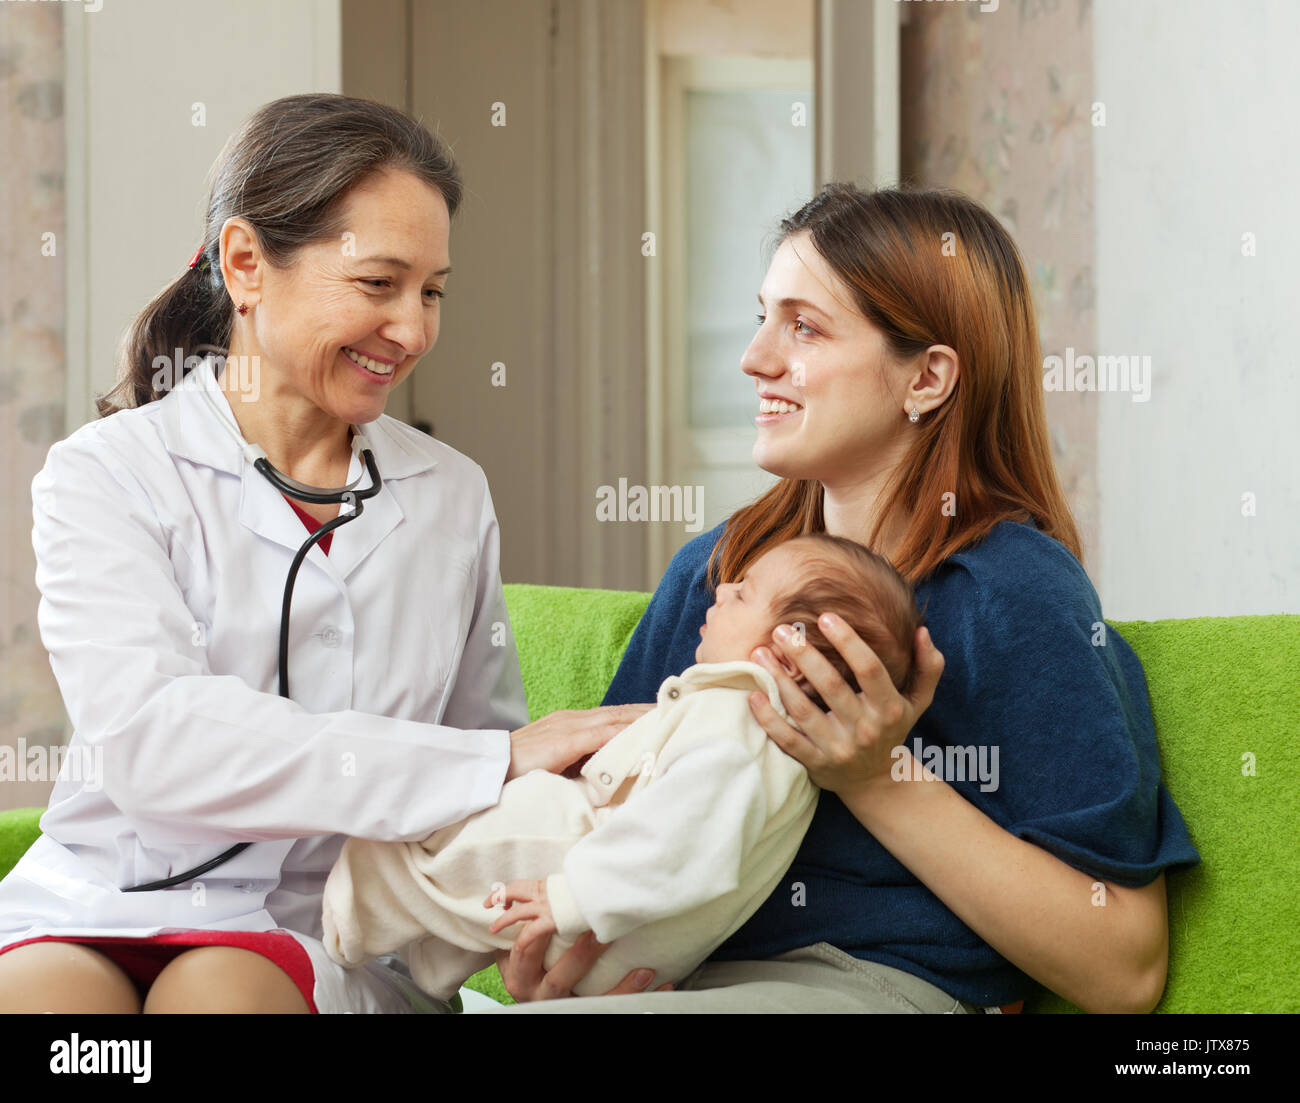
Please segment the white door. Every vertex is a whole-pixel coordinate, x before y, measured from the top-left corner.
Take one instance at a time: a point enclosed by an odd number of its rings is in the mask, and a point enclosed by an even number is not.
[[[695,502],[702,502],[700,530],[708,530],[776,481],[752,462],[757,406],[754,381],[740,372],[740,359],[756,328],[757,296],[782,219],[811,198],[814,188],[813,66],[811,60],[729,57],[666,57],[661,67],[661,236],[656,246],[661,278],[657,289],[660,324],[651,316],[650,329],[662,334],[658,378],[658,402],[651,398],[649,439],[663,449],[657,468],[668,485],[693,489]],[[654,525],[650,561],[658,573],[681,544],[695,534],[677,525]]]

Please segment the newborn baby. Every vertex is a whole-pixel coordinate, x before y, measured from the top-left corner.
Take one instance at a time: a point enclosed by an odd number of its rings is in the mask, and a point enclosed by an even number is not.
[[[874,650],[901,693],[911,689],[914,633],[922,622],[909,586],[887,561],[848,539],[817,534],[790,539],[759,556],[739,582],[720,585],[705,618],[694,666],[662,683],[656,708],[637,719],[591,756],[575,779],[537,769],[505,784],[498,804],[416,842],[400,843],[348,839],[328,879],[323,902],[324,945],[333,961],[352,966],[404,947],[416,983],[445,1001],[474,973],[495,963],[494,951],[553,934],[543,963],[548,970],[587,929],[610,946],[573,990],[577,996],[604,994],[634,968],[653,968],[656,985],[677,982],[695,969],[761,906],[789,867],[812,818],[819,793],[802,766],[771,741],[751,713],[747,697],[758,688],[791,725],[773,676],[747,658],[782,622],[829,659],[856,693],[860,687],[844,661],[816,627],[819,614],[834,611]]]

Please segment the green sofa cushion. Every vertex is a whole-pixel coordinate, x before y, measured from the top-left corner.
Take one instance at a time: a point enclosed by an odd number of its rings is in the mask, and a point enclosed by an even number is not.
[[[6,875],[40,834],[38,820],[44,809],[36,808],[27,808],[0,812],[0,878]]]
[[[1289,965],[1300,957],[1300,928],[1293,920],[1294,885],[1300,884],[1300,848],[1296,847],[1300,785],[1300,737],[1294,719],[1300,715],[1300,616],[1265,616],[1112,623],[1139,656],[1146,671],[1166,783],[1184,815],[1203,860],[1198,868],[1169,875],[1170,941],[1169,979],[1159,1012],[1300,1012],[1300,994]],[[558,709],[598,706],[648,600],[648,594],[508,584],[505,591],[532,719]],[[38,833],[39,809],[0,813],[0,875],[5,874]],[[495,966],[473,977],[467,986],[509,1003]],[[1027,1011],[1057,1012],[1077,1010],[1052,994],[1031,999]]]

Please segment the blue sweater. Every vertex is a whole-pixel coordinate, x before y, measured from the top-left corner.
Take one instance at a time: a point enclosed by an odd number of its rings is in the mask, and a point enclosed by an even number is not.
[[[1145,886],[1166,869],[1200,862],[1178,808],[1163,784],[1144,670],[1123,638],[1103,622],[1098,596],[1080,564],[1064,546],[1032,525],[1004,520],[976,545],[950,557],[915,588],[930,633],[946,664],[935,698],[904,742],[925,763],[949,745],[981,748],[987,766],[997,750],[997,787],[986,791],[989,774],[948,782],[1000,826],[1098,879],[1126,886]],[[859,823],[836,795],[823,791],[811,826],[790,869],[758,912],[712,955],[712,960],[753,960],[824,941],[852,955],[913,973],[965,1002],[1000,1006],[1029,996],[1040,988],[972,931]],[[724,526],[695,537],[676,554],[640,622],[603,703],[652,702],[662,680],[691,666],[712,595],[705,577],[707,559]]]

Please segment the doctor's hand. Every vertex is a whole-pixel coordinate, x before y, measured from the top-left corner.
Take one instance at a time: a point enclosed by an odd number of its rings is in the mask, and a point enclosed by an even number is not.
[[[656,707],[653,703],[601,706],[585,710],[563,710],[555,712],[510,733],[511,745],[511,758],[506,781],[538,769],[561,774],[576,762],[598,750],[615,735],[646,712]]]

